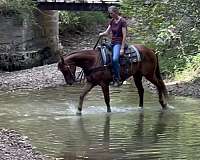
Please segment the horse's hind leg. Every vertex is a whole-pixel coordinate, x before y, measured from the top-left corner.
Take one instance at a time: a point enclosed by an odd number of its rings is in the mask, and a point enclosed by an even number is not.
[[[103,83],[102,85],[101,83],[101,87],[104,95],[105,102],[107,106],[107,112],[111,112],[110,103],[109,89],[109,84],[107,84]]]
[[[140,74],[136,74],[133,76],[135,84],[138,90],[139,98],[139,107],[141,107],[142,109],[143,105],[143,101],[144,93],[144,89],[142,83],[142,75]]]
[[[77,114],[81,114],[83,102],[84,98],[87,94],[94,86],[92,83],[86,82],[85,86],[84,87],[83,91],[80,95],[78,109]]]
[[[163,84],[164,84],[162,80],[158,80],[155,76],[145,76],[147,80],[148,80],[157,87],[159,97],[159,101],[163,109],[166,109],[167,107],[167,103],[165,97],[164,93],[165,95],[163,88]]]

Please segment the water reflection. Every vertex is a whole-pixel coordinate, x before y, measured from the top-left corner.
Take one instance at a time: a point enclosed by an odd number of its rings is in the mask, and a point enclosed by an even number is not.
[[[111,116],[110,114],[106,114],[105,117],[105,121],[103,131],[103,135],[102,139],[99,139],[101,141],[98,145],[97,141],[99,140],[97,138],[95,144],[93,140],[94,139],[93,135],[90,135],[86,129],[84,123],[84,118],[82,117],[79,118],[76,124],[78,127],[80,132],[80,136],[76,138],[78,139],[79,145],[76,149],[72,151],[62,152],[60,158],[63,158],[67,160],[84,159],[106,160],[112,159],[112,154],[111,156],[109,147],[110,141],[110,120]],[[69,148],[66,148],[66,150],[69,150]],[[66,145],[69,147],[71,146]]]
[[[161,141],[164,141],[169,138],[170,139],[174,137],[168,137],[168,135],[164,132],[169,132],[169,127],[167,126],[171,124],[169,116],[171,119],[174,115],[170,112],[166,111],[160,111],[159,110],[158,115],[154,114],[154,115],[151,114],[150,116],[157,116],[157,118],[157,120],[155,117],[155,124],[153,121],[149,121],[149,115],[148,114],[144,114],[144,112],[139,112],[138,115],[138,119],[135,126],[136,126],[132,135],[132,141],[134,142],[130,148],[132,148],[133,149],[129,151],[128,155],[129,159],[131,157],[135,159],[161,159],[165,156],[162,152],[162,148],[164,147]]]
[[[85,117],[80,117],[77,121],[76,125],[79,130],[79,135],[76,139],[74,143],[79,143],[79,146],[72,147],[67,144],[66,143],[67,149],[61,153],[61,157],[67,160],[84,159],[106,160],[115,159],[156,159],[163,158],[163,153],[161,152],[162,144],[160,145],[161,141],[167,139],[173,139],[170,134],[169,136],[164,132],[169,132],[169,125],[173,119],[174,114],[167,112],[162,111],[158,112],[157,119],[155,119],[155,124],[150,127],[152,128],[146,129],[149,127],[148,114],[146,118],[143,111],[139,111],[138,113],[134,114],[134,119],[137,119],[134,124],[134,121],[128,121],[129,127],[125,134],[123,132],[123,126],[119,122],[118,126],[112,123],[112,116],[115,117],[115,115],[110,114],[106,114],[105,117],[104,124],[102,129],[103,133],[101,138],[99,138],[101,132],[94,131],[92,132],[87,130],[89,123],[83,118]],[[120,134],[116,135],[110,131],[116,128]],[[130,139],[128,138],[130,134],[131,135]],[[96,133],[95,135],[92,133]]]
[[[143,142],[144,132],[144,128],[143,130],[144,126],[144,113],[142,110],[140,113],[139,111],[139,116],[137,117],[139,117],[137,122],[136,123],[136,127],[133,134],[136,139],[136,144],[138,140],[139,143]]]

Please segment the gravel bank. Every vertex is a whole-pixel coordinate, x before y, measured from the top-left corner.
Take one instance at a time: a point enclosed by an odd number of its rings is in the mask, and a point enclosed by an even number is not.
[[[50,87],[54,87],[64,85],[65,83],[62,73],[57,69],[57,63],[54,64],[37,67],[30,69],[12,72],[4,72],[0,73],[0,90],[11,91],[18,89],[40,89]],[[195,80],[197,81],[183,82],[178,81],[174,82],[165,82],[166,85],[168,90],[169,94],[176,95],[185,96],[200,97],[200,80]],[[153,92],[156,90],[154,86],[149,82],[145,80],[144,81],[144,87],[148,89]]]
[[[61,72],[57,69],[57,64],[50,64],[52,65],[48,65],[37,67],[30,69],[12,72],[1,72],[0,75],[0,89],[1,91],[12,92],[16,90],[32,90],[45,88],[50,87],[54,87],[65,84],[65,82]],[[48,158],[39,153],[34,150],[34,148],[25,136],[22,136],[13,130],[0,129],[0,160],[39,160],[48,159]]]
[[[63,85],[65,84],[64,79],[61,72],[57,69],[57,64],[50,64],[52,65],[47,65],[24,70],[12,72],[4,72],[0,73],[0,90],[12,91],[18,89],[40,89],[50,87],[54,87],[59,85]]]
[[[181,81],[175,81],[169,82],[167,81],[165,82],[169,95],[183,96],[187,96],[200,98],[200,80],[193,80],[189,82]],[[142,81],[144,81],[144,85],[146,89],[150,90],[150,91],[155,93],[156,92],[157,92],[156,88],[149,82],[145,80]]]
[[[44,160],[45,158],[39,152],[35,151],[33,146],[30,143],[27,137],[23,136],[22,136],[15,131],[13,130],[0,129],[0,159],[3,160]]]

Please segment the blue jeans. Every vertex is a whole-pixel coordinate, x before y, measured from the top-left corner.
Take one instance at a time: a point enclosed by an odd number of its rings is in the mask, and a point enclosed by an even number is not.
[[[112,60],[114,75],[114,80],[120,80],[120,66],[119,62],[120,54],[121,44],[112,44]]]

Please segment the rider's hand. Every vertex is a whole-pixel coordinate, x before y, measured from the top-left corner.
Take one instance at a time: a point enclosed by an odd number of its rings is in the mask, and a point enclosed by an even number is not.
[[[121,48],[120,51],[120,55],[123,56],[124,54],[124,48]]]
[[[104,32],[100,33],[99,32],[99,37],[103,36],[104,34]]]

